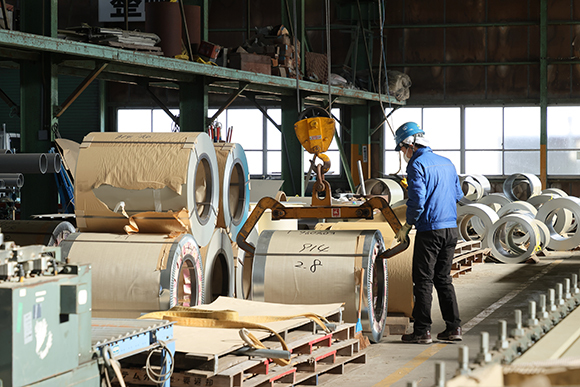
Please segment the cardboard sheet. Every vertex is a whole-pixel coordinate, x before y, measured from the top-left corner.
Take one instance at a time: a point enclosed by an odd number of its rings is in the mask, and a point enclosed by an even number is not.
[[[239,336],[239,329],[205,328],[176,326],[174,328],[174,337],[176,341],[176,351],[197,354],[222,355],[242,347],[244,343]],[[240,316],[255,316],[259,315],[274,316],[284,316],[311,313],[327,316],[339,311],[341,307],[340,303],[317,305],[291,305],[251,301],[225,297],[220,297],[210,305],[200,305],[197,309],[222,310],[228,309],[237,311]],[[263,324],[279,332],[304,324],[310,320],[303,318]],[[254,330],[249,331],[259,339],[263,339],[270,336],[269,332]]]

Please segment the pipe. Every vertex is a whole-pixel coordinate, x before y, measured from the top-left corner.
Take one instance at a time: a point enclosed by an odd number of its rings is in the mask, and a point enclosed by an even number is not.
[[[41,174],[46,174],[48,167],[48,158],[46,154],[42,153],[23,153],[19,154],[0,154],[0,173],[18,173]]]
[[[48,164],[46,173],[60,173],[60,172],[62,165],[62,160],[60,154],[56,153],[49,153],[47,154]]]
[[[15,173],[11,174],[0,174],[0,179],[4,181],[5,182],[5,186],[12,187],[16,187],[20,188],[23,186],[24,182],[24,178],[23,174],[19,173]]]

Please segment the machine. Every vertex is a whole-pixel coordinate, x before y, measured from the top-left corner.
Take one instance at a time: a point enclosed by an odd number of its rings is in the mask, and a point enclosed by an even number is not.
[[[11,242],[3,243],[3,236],[0,232],[0,344],[0,386],[24,386],[33,384],[37,386],[101,386],[104,379],[113,379],[113,375],[118,375],[122,378],[118,361],[141,352],[161,350],[162,365],[155,367],[156,375],[163,375],[160,385],[169,386],[174,348],[172,322],[154,320],[108,319],[91,319],[91,265],[68,265],[61,262],[59,247],[48,247],[40,245],[20,247]]]

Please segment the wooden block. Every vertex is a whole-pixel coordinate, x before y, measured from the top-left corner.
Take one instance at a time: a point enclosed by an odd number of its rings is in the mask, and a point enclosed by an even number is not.
[[[271,75],[272,59],[268,56],[249,53],[232,53],[230,56],[229,63],[230,67],[236,69]]]

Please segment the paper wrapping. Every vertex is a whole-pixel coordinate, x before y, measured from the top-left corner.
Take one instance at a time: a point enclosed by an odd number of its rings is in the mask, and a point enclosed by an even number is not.
[[[358,314],[361,268],[365,269],[364,293],[361,317],[364,330],[371,332],[373,341],[380,341],[386,320],[387,293],[385,283],[387,274],[382,261],[375,258],[385,249],[380,234],[376,231],[352,231],[340,230],[318,231],[307,230],[291,231],[266,231],[261,232],[254,257],[253,280],[253,299],[259,301],[295,304],[345,302],[344,317],[345,322],[357,322]]]
[[[58,246],[62,240],[72,233],[76,231],[74,226],[69,221],[53,220],[34,220],[30,221],[22,220],[2,220],[0,223],[0,230],[4,236],[4,241],[12,241],[19,246],[37,245],[54,246]]]
[[[201,247],[200,251],[204,273],[204,299],[206,303],[211,303],[219,296],[224,296],[233,297],[235,282],[234,271],[235,259],[231,241],[228,234],[225,229],[220,228],[216,228],[208,245]]]
[[[216,221],[219,195],[217,162],[212,142],[205,133],[191,132],[175,133],[91,133],[85,136],[80,148],[75,177],[75,210],[79,231],[88,231],[123,233],[128,225],[128,232],[141,232],[140,227],[146,228],[148,232],[166,233],[171,231],[192,233],[199,244],[203,245],[209,243]]]
[[[229,234],[231,239],[235,240],[240,229],[243,225],[248,217],[249,209],[250,185],[249,187],[249,171],[246,157],[242,145],[231,143],[214,143],[219,173],[219,185],[220,189],[219,204],[219,208],[217,220],[217,227],[224,228]]]
[[[388,312],[402,314],[407,317],[412,317],[412,311],[414,303],[413,291],[412,268],[412,261],[414,246],[415,232],[413,229],[410,234],[410,245],[405,251],[393,257],[388,259],[387,269],[388,273]],[[385,219],[380,213],[376,213],[373,220],[361,220],[348,222],[326,223],[320,223],[316,225],[316,229],[349,230],[379,230],[382,234],[385,245],[388,249],[396,244],[395,237],[395,233]],[[401,206],[392,209],[403,224],[405,221],[405,216],[406,206]]]
[[[80,264],[90,263],[92,279],[92,311],[94,317],[137,318],[143,313],[160,310],[166,310],[176,305],[200,305],[203,300],[203,275],[201,259],[198,247],[192,235],[184,234],[175,238],[164,235],[146,235],[142,234],[124,235],[101,233],[74,233],[61,243],[62,255],[68,262]]]

